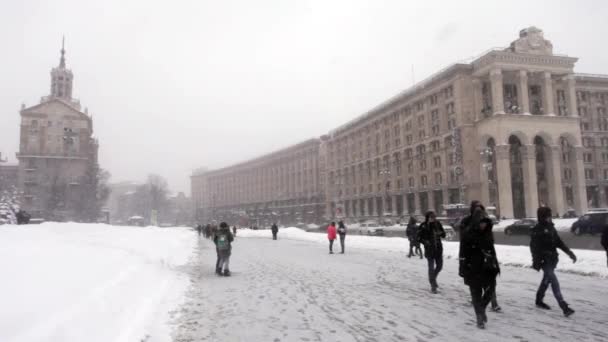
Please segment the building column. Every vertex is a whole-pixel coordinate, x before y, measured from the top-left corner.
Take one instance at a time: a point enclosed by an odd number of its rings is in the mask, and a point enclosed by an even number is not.
[[[482,113],[483,108],[482,89],[482,84],[481,80],[477,78],[473,78],[472,83],[473,94],[474,102],[474,109],[475,113],[474,118],[475,121],[478,121],[484,118],[484,117]]]
[[[526,145],[522,147],[522,166],[526,209],[526,217],[536,217],[536,211],[539,205],[538,194],[538,186],[536,168],[536,164],[535,145]]]
[[[543,89],[543,99],[544,115],[555,115],[554,104],[553,85],[552,76],[550,72],[544,72],[543,75],[544,80]]]
[[[587,212],[587,197],[585,177],[584,170],[585,172],[583,161],[583,146],[575,146],[574,149],[575,159],[575,163],[573,172],[574,182],[573,187],[574,203],[575,209],[578,215],[582,215]]]
[[[431,189],[427,191],[426,190],[427,196],[428,208],[436,213],[436,216],[440,216],[439,215],[436,211],[434,197],[434,191],[435,190]]]
[[[357,217],[360,216],[359,213],[359,200],[357,199],[353,199],[352,202],[352,209],[353,211],[351,216],[353,217]]]
[[[449,192],[448,187],[446,187],[444,186],[442,190],[442,202],[443,206],[442,207],[442,211],[441,216],[446,216],[447,214],[445,210],[446,205],[449,204]]]
[[[371,215],[374,216],[378,216],[377,200],[377,196],[376,198],[375,196],[371,198],[372,204],[372,211]]]
[[[420,201],[420,197],[418,192],[413,192],[414,196],[414,207],[415,205],[414,215],[421,215],[421,208]]]
[[[548,146],[549,155],[549,159],[546,165],[548,182],[549,204],[554,212],[562,216],[565,212],[564,192],[563,190],[562,179],[561,156],[562,156],[560,147],[558,145]]]
[[[504,107],[503,80],[502,69],[494,69],[490,71],[490,75],[492,94],[492,98],[493,114],[505,114]]]
[[[490,198],[489,193],[489,185],[488,170],[487,168],[489,164],[491,168],[491,164],[486,161],[482,161],[480,165],[480,189],[481,193],[480,196],[480,200],[483,205],[489,205]],[[483,156],[481,157],[485,159],[487,157]]]
[[[568,112],[569,116],[573,116],[574,117],[578,116],[577,103],[575,81],[574,75],[569,75],[565,77],[566,83],[566,99],[568,107]]]
[[[399,195],[392,195],[391,198],[392,202],[392,206],[391,211],[392,209],[392,214],[393,216],[397,216],[398,211],[397,210],[397,196]]]
[[[402,194],[403,201],[402,202],[403,210],[402,212],[404,216],[407,215],[409,215],[408,200],[408,195],[406,194]]]
[[[528,83],[528,76],[526,70],[519,70],[519,99],[521,110],[523,114],[530,114],[529,90]]]
[[[509,145],[498,145],[495,147],[498,189],[500,217],[513,218],[513,206],[512,195],[511,174],[509,152]]]

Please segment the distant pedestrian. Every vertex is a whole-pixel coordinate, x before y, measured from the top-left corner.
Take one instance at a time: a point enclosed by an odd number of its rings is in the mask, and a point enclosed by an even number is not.
[[[487,305],[492,301],[492,297],[495,290],[496,282],[496,276],[500,273],[500,269],[494,245],[494,240],[492,230],[492,222],[489,218],[485,217],[481,208],[476,208],[471,218],[469,228],[461,237],[459,255],[460,266],[459,267],[459,275],[464,278],[464,283],[469,286],[471,296],[476,316],[477,328],[484,329],[487,322],[486,309]]]
[[[608,216],[607,218],[604,227],[603,232],[601,238],[601,243],[605,250],[606,250],[607,258],[607,265],[608,263]]]
[[[437,293],[438,284],[437,281],[437,277],[442,269],[443,263],[443,248],[441,239],[446,237],[445,232],[440,222],[436,220],[435,212],[429,210],[425,215],[425,221],[420,226],[418,233],[418,240],[423,244],[425,249],[424,254],[428,262],[428,268],[429,280],[432,292]]]
[[[222,222],[219,229],[214,238],[214,242],[217,248],[219,257],[219,266],[216,271],[218,275],[226,276],[230,276],[229,265],[230,256],[231,256],[232,245],[231,245],[234,240],[234,238],[230,230],[230,228],[226,222]]]
[[[347,229],[343,221],[339,221],[338,224],[338,232],[340,240],[341,250],[341,254],[344,254],[345,252],[345,239],[347,231]]]
[[[327,229],[327,234],[329,242],[329,254],[333,254],[333,245],[335,238],[336,240],[337,232],[335,222],[331,222]]]
[[[424,257],[421,251],[420,244],[418,241],[418,227],[417,222],[414,216],[411,216],[407,225],[406,230],[406,235],[409,241],[409,251],[408,258],[410,258],[414,255],[419,255],[421,260]]]
[[[203,226],[200,224],[198,224],[196,228],[197,234],[198,232],[198,234],[199,239],[202,234],[203,236]]]
[[[218,247],[217,248],[216,236],[218,232],[219,231],[217,226],[214,220],[214,222],[210,227],[210,238],[214,243],[216,246],[216,274],[220,275],[221,274],[220,261],[220,255]]]
[[[555,273],[555,269],[559,261],[558,248],[565,252],[572,260],[575,263],[577,259],[575,255],[564,243],[559,236],[552,221],[551,209],[548,207],[540,207],[537,211],[538,224],[531,231],[530,249],[533,261],[533,268],[538,271],[543,270],[543,277],[536,294],[536,306],[539,308],[549,310],[550,308],[543,300],[546,290],[550,284],[554,295],[566,318],[576,312],[569,307],[563,298],[561,291],[559,282]]]
[[[279,228],[278,227],[276,223],[273,223],[272,227],[271,225],[272,236],[273,234],[273,240],[277,240],[277,236]]]
[[[233,231],[233,236],[236,237],[237,233],[237,227],[235,226],[234,225],[232,229]]]

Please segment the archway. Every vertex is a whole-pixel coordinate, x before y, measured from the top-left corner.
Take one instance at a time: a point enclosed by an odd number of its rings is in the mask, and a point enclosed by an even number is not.
[[[508,140],[509,146],[511,177],[513,211],[514,218],[522,218],[526,216],[525,203],[525,193],[524,188],[523,169],[522,150],[523,146],[520,139],[516,135],[511,135]]]

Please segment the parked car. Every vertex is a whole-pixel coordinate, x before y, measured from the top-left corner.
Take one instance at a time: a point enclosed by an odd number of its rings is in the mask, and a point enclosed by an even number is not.
[[[607,221],[608,215],[608,211],[603,211],[597,210],[595,211],[590,211],[586,214],[582,216],[572,224],[571,228],[571,232],[576,235],[589,234],[595,234],[602,233]]]
[[[451,241],[455,240],[456,236],[455,230],[448,217],[437,217],[437,220],[441,223],[444,230],[446,234],[445,240]]]
[[[505,235],[529,235],[532,229],[537,223],[537,221],[533,219],[524,219],[513,222],[514,223],[506,227],[504,230]]]
[[[380,226],[377,222],[373,221],[366,221],[368,222],[361,223],[360,226],[360,233],[365,234],[371,236],[383,236],[384,234],[384,229],[380,227]]]

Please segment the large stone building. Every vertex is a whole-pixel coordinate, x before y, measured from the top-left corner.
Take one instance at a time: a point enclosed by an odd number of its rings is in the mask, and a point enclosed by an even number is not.
[[[90,200],[90,195],[95,196],[95,191],[88,186],[92,182],[97,165],[98,143],[93,137],[93,122],[86,109],[82,112],[79,101],[72,98],[73,82],[73,72],[65,67],[65,51],[62,46],[59,66],[51,70],[51,94],[42,98],[40,104],[27,108],[23,104],[21,111],[20,147],[17,156],[19,163],[19,185],[23,194],[22,207],[34,215],[52,219],[76,219]]]
[[[321,166],[326,157],[327,182],[324,187],[327,215],[354,218],[419,214],[431,209],[442,212],[447,204],[466,203],[475,198],[496,207],[499,215],[505,217],[534,216],[538,205],[550,205],[559,215],[572,208],[578,213],[585,212],[589,206],[608,206],[608,76],[575,74],[574,69],[577,58],[554,54],[551,42],[545,39],[541,30],[531,27],[521,31],[519,38],[506,48],[494,49],[471,61],[450,66],[331,132],[322,146],[327,151],[317,157]],[[254,189],[262,184],[255,178],[246,179],[231,173],[234,168],[226,168],[216,176],[231,174],[231,181]],[[231,197],[230,204],[236,206],[243,202],[238,197]],[[276,191],[266,201],[278,200]],[[222,197],[217,188],[210,192]]]
[[[320,139],[311,139],[270,154],[229,167],[211,171],[201,169],[191,175],[192,198],[195,206],[197,220],[222,219],[234,221],[239,220],[241,224],[260,225],[275,222],[314,222],[324,216],[325,202],[322,143]]]

